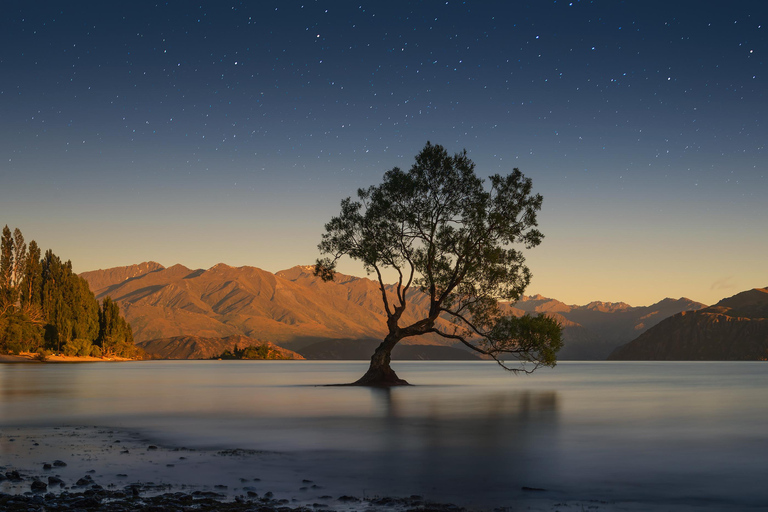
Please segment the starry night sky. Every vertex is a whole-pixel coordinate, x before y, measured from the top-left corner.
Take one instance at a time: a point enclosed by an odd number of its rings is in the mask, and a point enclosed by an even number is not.
[[[73,262],[76,272],[149,261],[207,268],[219,262],[277,270],[314,261],[323,224],[338,211],[340,199],[378,181],[392,166],[407,168],[428,139],[454,152],[466,148],[482,176],[521,168],[545,199],[539,225],[547,238],[527,256],[535,277],[528,290],[572,303],[605,300],[645,305],[670,295],[711,303],[745,289],[768,285],[766,142],[768,135],[767,31],[768,5],[762,1],[445,1],[115,2],[10,0],[0,8],[0,221]],[[362,268],[350,263],[340,270],[364,276]]]

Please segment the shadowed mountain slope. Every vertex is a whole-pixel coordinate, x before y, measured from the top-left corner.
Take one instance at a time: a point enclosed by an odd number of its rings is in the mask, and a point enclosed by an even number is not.
[[[556,300],[537,295],[524,297],[514,305],[517,309],[531,313],[545,313],[559,320],[563,328],[564,346],[558,355],[559,360],[604,360],[617,347],[635,338],[641,333],[669,316],[685,311],[702,309],[705,305],[686,298],[674,299],[667,298],[650,306],[634,307],[622,302],[616,303],[594,301],[584,306],[571,306]]]
[[[722,300],[713,306],[696,311],[690,311],[677,314],[664,320],[632,341],[616,349],[610,356],[610,360],[764,360],[768,358],[768,288],[756,288]]]
[[[315,360],[369,360],[375,349],[381,342],[381,340],[338,339],[321,341],[303,348],[299,351],[306,359]],[[480,358],[468,351],[446,346],[432,345],[408,345],[398,344],[392,351],[392,360],[479,360]]]
[[[266,347],[271,359],[305,359],[300,354],[280,347],[268,342],[259,341],[245,336],[236,335],[222,338],[204,338],[193,336],[181,336],[169,338],[144,341],[136,344],[148,353],[163,359],[208,359],[218,356],[227,350],[232,351],[236,346],[242,349],[248,347]]]

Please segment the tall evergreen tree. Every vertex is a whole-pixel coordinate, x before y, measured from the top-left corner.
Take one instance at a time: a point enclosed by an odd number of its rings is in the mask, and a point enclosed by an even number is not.
[[[21,308],[24,313],[32,322],[40,322],[43,320],[42,315],[42,268],[40,258],[41,255],[40,250],[36,242],[33,239],[29,244],[23,278],[20,288],[20,298]]]
[[[0,314],[4,313],[10,310],[14,304],[12,300],[12,281],[14,261],[14,240],[7,224],[2,231],[2,236],[0,239]]]
[[[105,356],[133,357],[136,353],[131,327],[120,314],[119,306],[108,296],[103,299],[101,308],[99,312],[99,335],[98,342]]]
[[[26,263],[27,253],[27,247],[23,235],[19,229],[20,228],[15,228],[14,233],[14,250],[13,267],[11,279],[14,287],[17,291],[23,277],[24,269]]]

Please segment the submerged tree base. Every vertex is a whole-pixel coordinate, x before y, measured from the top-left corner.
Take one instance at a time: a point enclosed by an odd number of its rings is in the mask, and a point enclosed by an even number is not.
[[[332,384],[328,386],[359,386],[370,387],[387,388],[399,386],[412,386],[406,380],[399,378],[393,370],[387,366],[386,368],[376,368],[372,367],[367,371],[365,375],[356,381],[351,383],[341,384]]]
[[[366,373],[358,380],[350,385],[381,387],[405,386],[410,385],[407,381],[398,377],[388,364],[379,364],[374,360]]]
[[[365,380],[361,379],[352,383],[346,385],[353,386],[381,387],[409,386],[411,386],[411,384],[404,380],[399,378],[394,380]]]

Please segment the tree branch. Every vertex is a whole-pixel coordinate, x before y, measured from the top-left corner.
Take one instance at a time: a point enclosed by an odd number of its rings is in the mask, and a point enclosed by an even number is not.
[[[445,338],[456,340],[460,342],[472,350],[484,355],[491,357],[500,366],[506,370],[515,373],[524,372],[522,373],[531,374],[542,364],[538,362],[533,362],[533,368],[528,369],[523,366],[516,368],[508,367],[503,360],[499,358],[499,354],[519,354],[525,351],[521,350],[498,349],[489,351],[484,350],[474,345],[468,341],[462,336],[454,334],[450,334],[444,333],[437,329],[434,328],[427,332],[435,333]],[[531,361],[519,361],[522,366],[526,363]]]
[[[375,270],[378,279],[379,285],[381,292],[383,301],[388,317],[391,318],[394,316],[390,308],[389,302],[386,294],[386,290],[380,270],[376,264],[370,264]]]

